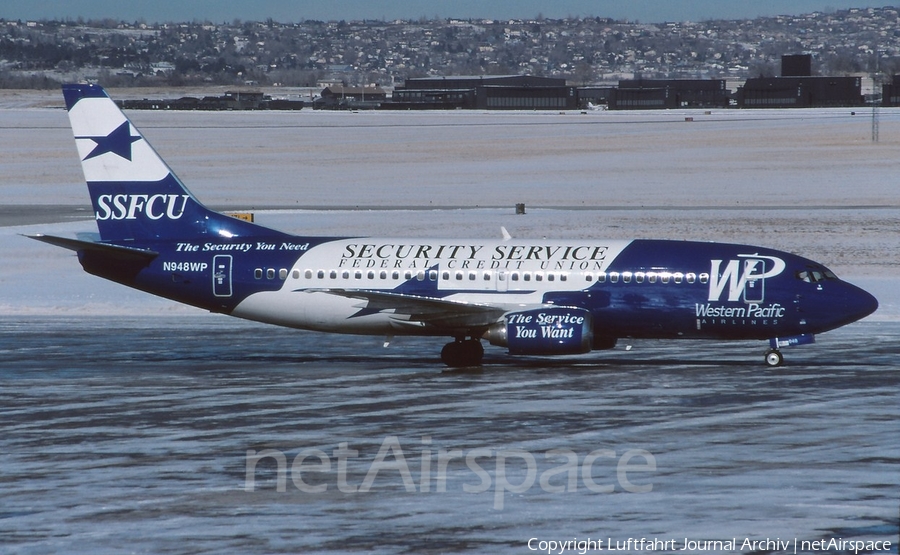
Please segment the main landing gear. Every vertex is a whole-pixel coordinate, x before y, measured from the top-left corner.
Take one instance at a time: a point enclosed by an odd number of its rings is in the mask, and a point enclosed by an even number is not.
[[[765,355],[765,360],[766,364],[770,367],[778,367],[782,365],[785,359],[779,349],[769,349]]]
[[[458,338],[456,340],[445,345],[441,352],[441,359],[447,366],[452,367],[480,366],[483,357],[484,349],[479,339],[472,338],[468,339]]]

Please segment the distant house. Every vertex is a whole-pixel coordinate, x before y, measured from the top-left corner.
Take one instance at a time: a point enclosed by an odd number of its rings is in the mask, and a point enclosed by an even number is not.
[[[156,63],[152,63],[151,66],[152,69],[155,74],[166,74],[171,73],[175,71],[175,65],[169,62],[158,62]]]

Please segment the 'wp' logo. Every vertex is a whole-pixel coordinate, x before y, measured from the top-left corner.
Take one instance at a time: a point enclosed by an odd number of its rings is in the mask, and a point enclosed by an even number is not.
[[[779,258],[770,256],[755,255],[737,255],[742,259],[729,261],[721,271],[722,260],[711,260],[711,265],[708,301],[719,301],[726,287],[728,288],[728,301],[732,302],[739,301],[749,283],[780,275],[786,266],[785,262]]]
[[[119,194],[113,195],[105,194],[97,196],[97,211],[95,215],[97,221],[114,220],[136,220],[140,214],[151,220],[158,220],[164,217],[173,220],[181,218],[184,212],[189,195],[163,194],[148,195],[144,194]]]

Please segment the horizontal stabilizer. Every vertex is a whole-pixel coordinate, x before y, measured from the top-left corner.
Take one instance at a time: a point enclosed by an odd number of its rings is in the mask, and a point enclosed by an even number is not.
[[[41,234],[34,235],[25,235],[27,237],[53,245],[61,247],[78,252],[81,251],[99,253],[117,260],[125,262],[142,262],[147,263],[157,257],[158,253],[154,251],[114,245],[53,236]]]

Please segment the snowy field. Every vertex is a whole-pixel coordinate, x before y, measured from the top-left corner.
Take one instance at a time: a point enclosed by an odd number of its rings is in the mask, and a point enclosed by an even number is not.
[[[900,347],[900,187],[900,109],[880,110],[880,142],[871,142],[871,113],[860,109],[741,111],[441,113],[130,113],[137,126],[199,199],[212,207],[255,211],[258,223],[301,234],[498,238],[503,225],[516,237],[664,238],[740,242],[783,249],[817,260],[878,297],[881,307],[873,316],[786,353],[787,367],[772,370],[761,365],[762,342],[638,342],[631,349],[552,359],[506,357],[500,349],[487,349],[484,371],[442,373],[437,354],[443,342],[409,337],[383,350],[380,338],[352,338],[304,333],[234,320],[154,298],[85,274],[72,253],[20,236],[40,232],[68,236],[96,229],[62,101],[0,96],[0,388],[6,400],[0,404],[0,553],[28,553],[209,552],[489,552],[534,553],[527,541],[651,539],[700,542],[683,552],[793,552],[794,545],[742,547],[747,541],[891,541],[896,554],[900,456]],[[382,470],[366,492],[358,490],[384,446],[404,451],[412,485],[398,468]],[[287,457],[286,491],[279,491],[273,459],[261,462],[248,487],[248,452],[267,451]],[[329,486],[321,493],[305,493],[291,463],[302,453],[326,454],[331,470],[315,471],[320,458],[301,460],[308,483]],[[561,473],[544,475],[562,463],[551,451],[573,452],[578,462],[574,488]],[[358,452],[341,472],[337,455],[343,445]],[[623,480],[617,465],[628,452],[634,469]],[[462,455],[439,467],[439,452]],[[796,553],[853,552],[804,548]],[[526,203],[526,215],[514,215],[515,203]]]

